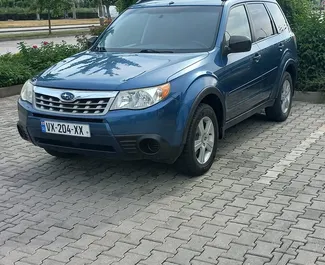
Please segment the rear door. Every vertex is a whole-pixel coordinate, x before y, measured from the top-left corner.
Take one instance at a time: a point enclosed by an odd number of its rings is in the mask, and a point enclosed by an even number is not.
[[[295,48],[294,35],[290,28],[290,27],[285,17],[278,4],[277,3],[273,3],[267,2],[266,6],[272,18],[273,22],[275,26],[275,34],[273,38],[274,45],[276,46],[277,50],[277,56],[280,57],[280,63],[282,62],[284,54],[288,51],[292,52]],[[280,74],[281,68],[278,68],[277,75],[278,77]]]
[[[278,70],[281,60],[283,49],[283,44],[280,40],[276,34],[276,29],[274,24],[266,8],[265,3],[258,3],[251,3],[247,4],[247,8],[251,23],[253,31],[253,36],[254,42],[258,45],[259,49],[259,54],[260,58],[258,71],[260,86],[255,87],[258,89],[255,93],[254,98],[251,100],[256,104],[260,103],[266,100],[270,97],[277,75]]]

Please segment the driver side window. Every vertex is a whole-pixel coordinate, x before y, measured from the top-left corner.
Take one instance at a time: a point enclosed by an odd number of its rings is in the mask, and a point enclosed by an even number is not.
[[[250,28],[246,11],[244,6],[243,5],[232,8],[229,14],[226,30],[225,35],[226,46],[227,45],[229,44],[229,40],[231,36],[242,36],[246,37],[251,40],[252,40]]]

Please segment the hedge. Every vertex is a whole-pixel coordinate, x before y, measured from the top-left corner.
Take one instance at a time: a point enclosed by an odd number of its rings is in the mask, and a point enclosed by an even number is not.
[[[284,11],[297,38],[299,63],[298,74],[298,90],[319,91],[325,91],[325,21],[320,12],[312,11],[312,6],[309,0],[278,0],[279,3]]]
[[[322,24],[318,15],[313,16],[305,19],[300,25],[296,25],[295,31],[297,39],[298,47],[299,64],[298,79],[298,90],[319,91],[325,91],[325,20]]]
[[[28,9],[16,8],[11,8],[3,9],[5,8],[0,8],[0,21],[17,20],[35,20],[36,18],[36,13]],[[81,8],[76,10],[77,16],[77,18],[81,19],[92,18],[98,18],[98,14],[96,9],[90,8]],[[39,15],[42,20],[46,20],[48,17],[46,11]],[[54,18],[63,18],[64,16],[64,11],[60,14],[52,16]],[[69,17],[73,17],[72,11],[70,11],[67,13]]]

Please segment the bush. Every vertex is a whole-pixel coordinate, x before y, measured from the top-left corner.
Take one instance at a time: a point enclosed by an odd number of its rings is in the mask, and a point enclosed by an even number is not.
[[[0,87],[4,87],[14,85],[21,84],[23,83],[30,78],[33,74],[33,70],[28,66],[24,64],[19,56],[15,55],[8,54],[6,55],[0,56]]]
[[[112,21],[112,19],[108,19],[104,22],[104,26],[94,26],[90,27],[90,35],[93,36],[100,36],[102,33],[109,25]],[[88,38],[86,34],[84,33],[83,33],[76,36],[78,45],[83,49],[87,49],[88,47]]]
[[[65,41],[61,44],[46,43],[46,42],[40,47],[35,46],[31,47],[27,46],[23,43],[19,43],[19,51],[20,49],[19,55],[24,63],[30,67],[31,67],[37,71],[41,71],[62,60],[70,56],[79,52],[80,50],[79,46],[71,45],[67,45]]]
[[[297,37],[298,47],[299,62],[298,85],[300,90],[317,91],[325,91],[325,22],[322,23],[318,15],[314,15],[307,18],[300,24],[296,26],[295,32]]]
[[[307,0],[278,0],[278,1],[287,17],[292,28],[297,38],[299,63],[298,74],[298,89],[308,91],[325,91],[325,20],[323,23],[319,13],[312,12],[312,4]]]
[[[69,45],[64,42],[62,44],[58,44],[48,43],[44,42],[41,47],[34,46],[32,47],[27,46],[23,43],[20,43],[19,46],[20,52],[16,54],[7,54],[0,57],[0,87],[15,85],[24,83],[24,82],[38,73],[46,69],[56,63],[66,58],[83,50],[83,48],[79,45]]]

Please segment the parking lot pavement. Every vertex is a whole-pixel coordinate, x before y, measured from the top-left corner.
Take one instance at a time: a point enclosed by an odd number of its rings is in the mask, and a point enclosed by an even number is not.
[[[295,103],[291,117],[285,123],[274,123],[267,121],[263,115],[258,115],[230,129],[220,144],[217,158],[211,170],[204,176],[190,179],[179,174],[170,166],[148,162],[113,162],[90,158],[63,160],[52,158],[43,151],[21,140],[16,131],[16,96],[0,100],[0,264],[26,265],[31,264],[53,265],[74,264],[129,264],[193,264],[273,265],[278,264],[325,265],[325,190],[325,105]]]

